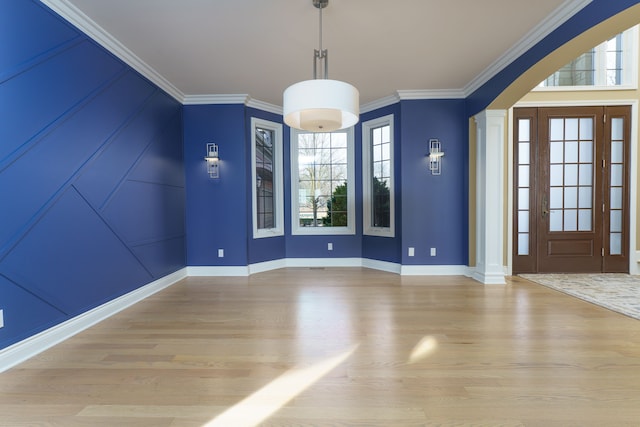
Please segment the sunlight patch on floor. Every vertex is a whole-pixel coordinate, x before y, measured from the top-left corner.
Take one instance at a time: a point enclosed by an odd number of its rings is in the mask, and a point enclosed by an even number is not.
[[[346,360],[355,352],[359,345],[355,345],[342,353],[309,366],[296,367],[288,371],[248,397],[224,412],[203,427],[233,426],[238,427],[248,427],[258,425],[312,385]]]
[[[425,336],[415,345],[409,357],[408,363],[411,364],[415,363],[427,357],[436,351],[438,347],[438,342],[436,338],[432,336]]]

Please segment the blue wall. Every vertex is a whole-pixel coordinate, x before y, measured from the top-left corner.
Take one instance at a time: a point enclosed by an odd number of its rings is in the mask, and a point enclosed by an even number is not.
[[[465,100],[412,100],[401,102],[401,130],[402,228],[402,264],[413,265],[468,265],[468,120],[465,113]],[[432,175],[428,169],[428,160],[426,156],[429,150],[429,141],[432,137],[441,140],[443,153],[441,175]],[[408,247],[415,247],[415,256],[408,257]],[[436,257],[429,256],[431,247],[436,248]]]
[[[247,164],[250,152],[246,137],[248,124],[245,119],[245,105],[189,105],[184,107],[184,150],[185,172],[187,184],[187,263],[191,266],[246,266],[248,258],[247,249],[247,217],[249,213],[248,204],[251,196],[249,184]],[[218,143],[220,160],[218,179],[211,179],[207,173],[207,166],[204,158],[208,141]],[[218,249],[224,249],[224,258],[218,258]]]
[[[0,4],[0,176],[0,308],[4,310],[5,326],[0,331],[0,349],[135,289],[185,266],[184,183],[182,152],[182,106],[36,0],[3,0]]]
[[[363,114],[361,122],[390,114],[395,114],[396,238],[362,236],[362,137],[360,123],[355,127],[356,231],[355,235],[300,236],[291,234],[290,133],[285,125],[284,134],[285,237],[252,239],[251,206],[250,118],[256,117],[279,122],[281,117],[241,105],[190,105],[185,107],[185,162],[187,182],[187,222],[188,266],[244,266],[259,262],[291,258],[360,258],[412,265],[467,265],[468,254],[468,125],[464,100],[425,100],[421,101],[406,101]],[[426,156],[429,138],[440,138],[445,152],[442,175],[434,176],[429,173]],[[206,141],[219,143],[221,162],[219,179],[209,179],[204,159]],[[407,247],[415,247],[415,257],[407,257]],[[225,258],[218,258],[217,249],[225,249]],[[428,255],[431,247],[438,249],[435,258]],[[326,250],[328,242],[333,243],[333,251]]]

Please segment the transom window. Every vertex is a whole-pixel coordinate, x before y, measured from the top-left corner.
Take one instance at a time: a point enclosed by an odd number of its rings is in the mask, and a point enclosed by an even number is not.
[[[542,82],[537,89],[547,88],[552,89],[568,89],[574,87],[578,89],[592,88],[633,87],[637,86],[636,65],[638,38],[638,30],[636,26],[587,51],[557,71]]]
[[[291,134],[292,190],[292,234],[355,234],[353,151],[353,129],[327,133],[312,133],[293,130]]]
[[[394,237],[394,202],[393,179],[393,114],[363,123],[363,218],[364,234],[389,237]]]

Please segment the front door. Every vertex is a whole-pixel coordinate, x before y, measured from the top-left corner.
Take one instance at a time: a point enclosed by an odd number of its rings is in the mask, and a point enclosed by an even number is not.
[[[523,108],[514,110],[515,177],[514,182],[514,240],[513,267],[514,273],[537,272],[628,272],[628,173],[627,160],[629,152],[630,107],[610,107],[544,108]]]

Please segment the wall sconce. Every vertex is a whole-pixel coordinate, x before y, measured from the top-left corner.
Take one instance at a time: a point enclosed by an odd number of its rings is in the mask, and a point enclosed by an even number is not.
[[[210,178],[219,178],[219,158],[218,145],[214,143],[207,143],[206,148],[206,155],[204,158],[207,163],[207,170],[209,174]]]
[[[429,160],[429,169],[432,175],[441,175],[441,158],[445,155],[441,148],[441,142],[437,139],[429,139],[429,155],[428,153]]]

